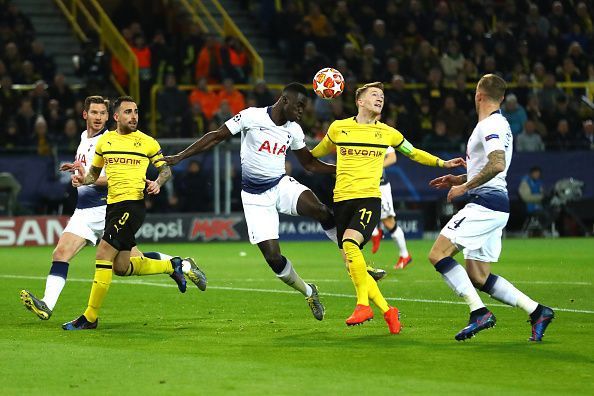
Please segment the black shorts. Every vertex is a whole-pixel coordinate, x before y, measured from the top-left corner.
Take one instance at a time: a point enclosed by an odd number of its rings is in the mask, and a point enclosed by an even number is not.
[[[136,246],[135,235],[141,226],[145,218],[146,212],[144,200],[129,200],[107,205],[105,229],[102,239],[119,251],[130,251],[132,247]]]
[[[373,230],[380,220],[381,202],[381,198],[358,198],[334,203],[334,213],[337,229],[338,246],[342,249],[342,240],[345,230],[350,229],[358,231],[362,234],[364,239],[361,248],[367,243],[371,237]]]

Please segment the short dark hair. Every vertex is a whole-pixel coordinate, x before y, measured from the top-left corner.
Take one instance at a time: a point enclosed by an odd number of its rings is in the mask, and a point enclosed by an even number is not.
[[[109,100],[108,100],[101,96],[97,95],[92,95],[94,96],[89,96],[85,98],[84,105],[84,111],[89,111],[91,104],[104,104],[109,111]]]
[[[504,79],[497,75],[493,74],[485,74],[479,81],[477,85],[477,90],[483,93],[490,99],[495,102],[501,103],[503,100],[506,88],[506,83]]]
[[[367,89],[372,88],[378,88],[383,91],[384,91],[384,87],[383,83],[379,82],[373,82],[363,85],[364,86],[358,88],[355,93],[355,101],[356,103],[358,99]]]
[[[123,102],[131,102],[136,103],[135,99],[131,96],[119,96],[115,101],[113,105],[113,109],[114,113],[117,113],[119,109],[119,108]]]
[[[292,82],[285,86],[282,91],[283,94],[290,92],[303,94],[305,96],[307,96],[307,91],[305,87],[301,84],[296,82]]]
[[[532,166],[529,171],[531,173],[538,171],[540,173],[542,173],[542,171],[540,167],[538,166]]]

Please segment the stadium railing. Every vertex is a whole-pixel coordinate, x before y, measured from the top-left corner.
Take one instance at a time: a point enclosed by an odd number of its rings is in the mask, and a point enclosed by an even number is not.
[[[83,27],[90,28],[96,32],[100,40],[99,46],[104,50],[106,47],[110,52],[119,62],[128,74],[128,87],[122,87],[112,74],[110,79],[120,94],[124,95],[129,94],[138,100],[140,99],[139,78],[139,71],[137,58],[126,41],[114,25],[109,17],[97,0],[54,0],[71,25],[78,38],[82,41],[88,40]]]

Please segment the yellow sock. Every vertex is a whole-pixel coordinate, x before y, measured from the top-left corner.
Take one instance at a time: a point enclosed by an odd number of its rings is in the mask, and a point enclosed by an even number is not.
[[[371,275],[367,274],[368,297],[383,313],[387,312],[389,309],[389,305],[383,296],[376,282]]]
[[[161,260],[153,259],[141,256],[136,256],[134,257],[130,257],[130,268],[127,275],[136,275],[140,276],[144,275],[163,274],[173,274],[173,268],[171,262],[168,260]]]
[[[96,268],[92,287],[87,308],[84,313],[84,315],[88,321],[93,322],[97,320],[99,310],[109,289],[113,274],[112,262],[104,260],[96,260]]]
[[[362,253],[357,243],[352,240],[348,239],[343,241],[343,248],[347,261],[350,275],[356,290],[357,300],[357,304],[369,306],[369,300],[368,293],[366,264]]]

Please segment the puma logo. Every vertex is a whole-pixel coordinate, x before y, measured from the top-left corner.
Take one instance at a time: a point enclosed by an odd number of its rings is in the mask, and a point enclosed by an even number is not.
[[[342,133],[348,136],[348,133],[346,131],[342,130],[341,129],[341,133]]]

